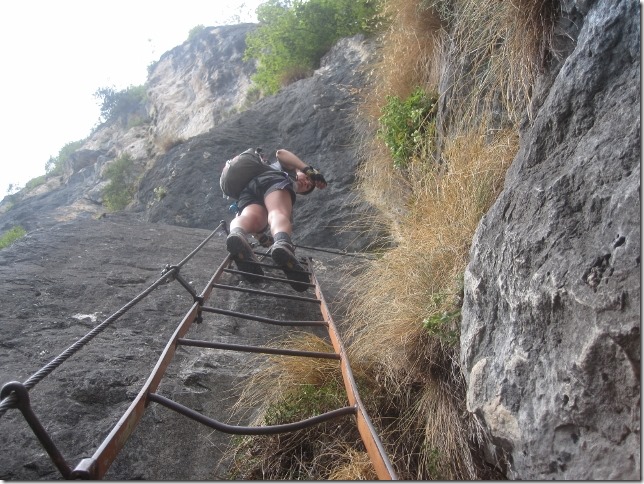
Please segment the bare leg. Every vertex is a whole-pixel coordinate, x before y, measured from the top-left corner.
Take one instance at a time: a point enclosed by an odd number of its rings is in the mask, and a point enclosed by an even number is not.
[[[268,216],[267,211],[264,207],[258,204],[252,204],[245,207],[240,215],[231,221],[230,226],[231,231],[236,228],[240,228],[247,233],[257,233],[262,231],[266,225]]]
[[[267,220],[267,211],[263,206],[256,204],[251,204],[243,209],[242,213],[230,223],[230,234],[227,238],[226,243],[227,249],[235,262],[239,270],[245,273],[244,277],[251,282],[255,282],[260,280],[257,276],[264,275],[263,271],[246,238],[249,233],[255,233],[260,231],[266,226]]]
[[[288,234],[290,236],[292,233],[292,225],[291,221],[292,207],[291,194],[285,190],[275,190],[267,195],[265,198],[265,204],[268,211],[268,222],[271,228],[271,233],[274,235],[281,232]]]
[[[277,190],[269,194],[265,199],[265,203],[268,210],[268,219],[275,241],[271,250],[271,256],[278,266],[279,265],[285,273],[288,279],[292,281],[291,285],[297,292],[303,292],[307,290],[310,280],[309,275],[305,272],[294,254],[294,246],[291,239],[292,227],[291,219],[292,209],[292,202],[289,192],[282,190]]]

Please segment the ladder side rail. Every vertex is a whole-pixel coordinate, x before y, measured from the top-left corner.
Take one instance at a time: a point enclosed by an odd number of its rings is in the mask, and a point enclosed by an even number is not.
[[[167,344],[152,372],[145,384],[128,408],[91,458],[82,460],[72,473],[72,478],[89,479],[102,479],[105,474],[135,429],[146,410],[148,403],[148,394],[156,390],[176,351],[176,340],[185,334],[198,315],[198,302],[195,302]]]
[[[227,267],[232,264],[232,256],[228,253],[213,275],[204,288],[202,292],[199,297],[203,305],[208,300],[214,287],[218,285]]]
[[[317,297],[321,300],[321,308],[323,316],[328,323],[328,330],[330,339],[335,350],[341,357],[341,368],[346,391],[351,405],[356,405],[357,409],[356,417],[358,430],[377,474],[380,480],[398,480],[397,475],[381,442],[359,396],[357,386],[342,342],[313,269],[313,264],[309,264],[312,272],[312,279],[315,283]]]
[[[200,317],[201,309],[201,301],[205,301],[210,295],[213,286],[222,276],[224,267],[232,261],[229,254],[215,272],[200,295],[200,300],[195,301],[171,337],[145,384],[117,423],[95,452],[91,458],[83,459],[72,472],[72,478],[91,479],[102,479],[105,474],[122,449],[141,419],[148,404],[148,394],[155,391],[164,375],[175,353],[177,345],[176,341],[185,335],[195,320]]]

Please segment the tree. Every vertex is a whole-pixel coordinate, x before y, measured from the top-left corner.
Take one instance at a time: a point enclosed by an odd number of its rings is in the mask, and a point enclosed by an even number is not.
[[[114,122],[118,120],[125,124],[131,115],[137,115],[141,116],[145,111],[145,104],[147,97],[145,85],[133,86],[132,85],[121,91],[116,91],[114,87],[103,87],[97,89],[93,96],[100,101],[101,118],[103,122]]]
[[[370,33],[376,28],[379,10],[379,2],[374,0],[270,0],[257,8],[257,15],[260,25],[256,30],[247,37],[247,46],[244,59],[259,59],[258,69],[252,80],[267,94],[272,94],[278,91],[292,70],[311,70],[319,67],[320,60],[339,39],[359,33]]]
[[[45,172],[47,176],[54,176],[61,175],[64,163],[70,158],[72,154],[81,148],[85,141],[85,139],[71,142],[66,144],[60,149],[57,157],[50,156],[49,160],[45,163]]]

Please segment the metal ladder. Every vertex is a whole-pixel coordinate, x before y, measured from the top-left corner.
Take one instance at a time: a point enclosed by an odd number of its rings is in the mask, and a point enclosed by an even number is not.
[[[149,377],[126,411],[92,456],[81,460],[74,469],[70,468],[57,450],[29,407],[27,394],[22,396],[20,407],[35,433],[64,477],[70,479],[102,479],[129,439],[152,401],[220,432],[241,435],[264,435],[291,432],[334,419],[353,415],[359,433],[379,479],[394,480],[397,476],[361,400],[344,347],[322,292],[311,258],[300,260],[310,277],[307,292],[313,290],[316,297],[269,291],[221,283],[225,273],[242,278],[246,273],[232,268],[233,259],[228,254],[211,277],[203,291],[199,295],[180,275],[178,266],[166,266],[167,278],[176,280],[190,292],[194,301],[170,338]],[[303,357],[332,359],[338,361],[341,371],[349,405],[298,422],[276,425],[255,427],[230,425],[211,418],[157,393],[158,388],[179,346]],[[326,328],[334,352],[315,352],[191,339],[187,337],[192,324],[202,320],[203,313],[219,314],[281,326]],[[234,291],[280,299],[303,301],[319,306],[321,319],[317,321],[303,321],[281,320],[214,307],[207,304],[214,290],[221,291]],[[268,275],[260,276],[251,274],[273,284],[290,284],[289,279]],[[12,385],[5,392],[27,393],[20,385]],[[276,265],[261,263],[263,267],[280,270]],[[226,225],[222,222],[224,229],[228,232]],[[257,252],[266,257],[267,253]]]

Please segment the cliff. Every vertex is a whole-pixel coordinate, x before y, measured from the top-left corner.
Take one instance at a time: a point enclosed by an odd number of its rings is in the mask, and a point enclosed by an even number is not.
[[[529,113],[522,124],[520,149],[507,174],[504,189],[476,231],[465,276],[460,349],[461,364],[467,383],[467,409],[475,415],[486,435],[485,459],[512,479],[640,479],[640,44],[639,5],[631,0],[562,1],[557,25],[558,49],[538,79]],[[283,146],[325,173],[329,188],[298,199],[295,211],[296,243],[361,251],[374,242],[378,229],[363,226],[374,210],[353,191],[356,169],[361,161],[354,117],[377,50],[377,43],[360,37],[340,40],[312,76],[288,86],[278,94],[251,103],[247,97],[254,66],[242,60],[243,40],[254,25],[206,28],[200,35],[167,53],[150,70],[146,124],[128,129],[117,124],[100,127],[73,156],[62,175],[12,203],[0,203],[0,233],[17,224],[27,228],[27,236],[0,253],[2,330],[1,381],[25,379],[157,276],[164,264],[176,262],[222,220],[232,219],[216,181],[224,161],[252,145],[270,152]],[[133,396],[181,312],[182,288],[173,288],[153,302],[74,365],[53,382],[39,384],[32,397],[72,464],[93,451]],[[107,477],[117,479],[204,479],[225,477],[223,469],[214,470],[228,441],[160,413],[149,415]],[[48,479],[58,476],[20,418],[7,414],[1,418],[2,479]],[[202,355],[182,360],[166,390],[180,394],[188,383],[188,397],[206,413],[219,416],[219,402],[198,400],[203,393],[230,391],[238,383],[223,363]],[[125,153],[132,158],[136,197],[122,214],[105,214],[102,191],[107,167]],[[313,253],[326,266],[322,277],[341,319],[344,290],[339,276],[350,264]],[[198,288],[212,262],[224,257],[221,240],[205,254],[208,262],[190,269]],[[235,327],[220,328],[223,334],[273,338],[278,334],[253,332]],[[169,439],[149,437],[160,428]],[[449,107],[448,95],[440,103]]]
[[[524,126],[520,150],[508,172],[502,194],[479,225],[471,250],[471,259],[465,275],[461,356],[468,381],[467,408],[479,415],[492,435],[491,453],[507,458],[510,479],[640,479],[640,321],[641,317],[640,176],[640,5],[631,1],[600,2],[563,2],[562,23],[573,41],[541,81],[532,106],[534,121]]]

